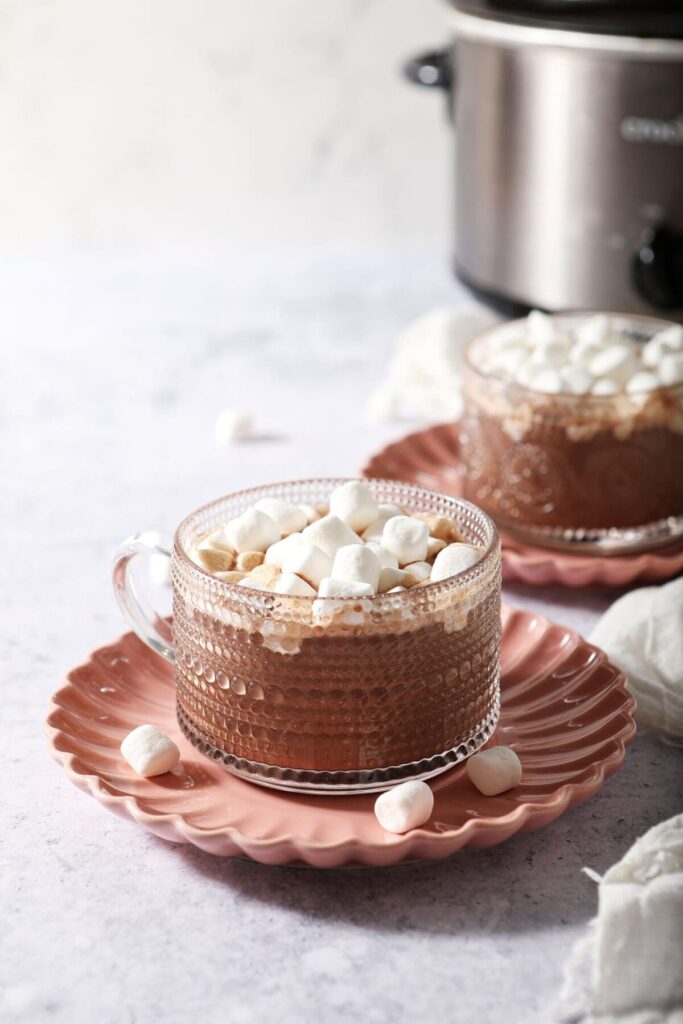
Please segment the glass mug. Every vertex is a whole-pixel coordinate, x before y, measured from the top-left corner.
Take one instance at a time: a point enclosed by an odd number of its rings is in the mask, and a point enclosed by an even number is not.
[[[377,501],[453,519],[464,539],[482,548],[482,558],[468,570],[443,581],[370,598],[320,598],[287,596],[221,581],[194,563],[190,555],[201,538],[268,495],[315,506],[328,505],[331,492],[345,479],[315,479],[252,488],[216,500],[187,516],[177,529],[171,555],[143,533],[123,544],[114,564],[114,588],[122,609],[138,636],[175,667],[178,725],[198,751],[249,781],[287,790],[338,793],[382,790],[396,782],[437,775],[481,747],[491,735],[498,720],[501,577],[500,541],[491,518],[470,503],[394,481],[366,481]],[[173,598],[173,624],[151,611],[130,570],[135,559],[170,557]]]
[[[611,554],[634,552],[672,543],[683,535],[683,385],[662,386],[647,392],[609,395],[544,394],[477,368],[476,350],[523,329],[524,320],[494,326],[474,339],[467,348],[463,377],[463,412],[459,433],[465,497],[485,509],[504,532],[533,545]],[[625,336],[642,344],[671,323],[667,321],[633,315],[611,315]],[[570,330],[593,314],[559,314],[552,319]]]

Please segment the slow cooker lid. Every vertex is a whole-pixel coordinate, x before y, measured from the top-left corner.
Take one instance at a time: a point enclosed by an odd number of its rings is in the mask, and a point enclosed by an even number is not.
[[[683,0],[453,0],[455,8],[463,12],[488,19],[523,25],[583,32],[666,39],[683,39]]]

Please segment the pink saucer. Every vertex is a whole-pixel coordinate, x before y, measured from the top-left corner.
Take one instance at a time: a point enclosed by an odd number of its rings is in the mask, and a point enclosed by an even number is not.
[[[675,577],[683,570],[683,548],[681,544],[635,555],[579,555],[527,545],[503,535],[503,577],[506,582],[520,582],[540,586],[559,584],[570,587],[604,586],[618,588],[638,582],[658,582]],[[458,430],[458,423],[447,423],[429,427],[408,435],[390,444],[369,459],[362,471],[365,476],[406,481],[457,497],[462,496]]]
[[[623,761],[625,748],[635,735],[634,704],[621,673],[576,633],[522,610],[503,609],[502,706],[499,726],[492,742],[513,746],[522,760],[524,775],[519,788],[489,799],[475,789],[460,766],[432,781],[436,800],[432,819],[426,826],[401,836],[385,833],[374,818],[374,795],[309,797],[268,790],[241,780],[199,754],[183,737],[175,721],[173,670],[131,633],[92,653],[88,661],[70,671],[64,684],[52,698],[46,729],[52,755],[64,768],[70,780],[114,812],[137,821],[157,836],[174,842],[189,843],[218,856],[242,855],[266,864],[303,864],[332,868],[353,865],[386,866],[408,860],[444,858],[466,846],[483,847],[498,844],[520,830],[533,830],[549,823],[569,808],[591,797]],[[143,722],[157,723],[171,734],[181,748],[182,762],[173,772],[153,779],[138,778],[120,756],[119,746],[126,733]]]

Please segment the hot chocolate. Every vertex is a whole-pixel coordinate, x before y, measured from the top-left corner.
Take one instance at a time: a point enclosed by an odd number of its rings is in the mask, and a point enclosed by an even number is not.
[[[619,549],[671,540],[683,523],[683,463],[683,329],[637,318],[547,317],[496,328],[471,344],[464,382],[465,407],[460,435],[465,472],[465,495],[490,512],[502,527],[536,543],[597,545],[603,549]]]

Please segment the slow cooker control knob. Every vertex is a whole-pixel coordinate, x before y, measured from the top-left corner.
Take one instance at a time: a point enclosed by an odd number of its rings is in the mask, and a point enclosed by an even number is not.
[[[683,308],[683,233],[668,226],[663,225],[653,229],[649,229],[635,255],[633,265],[633,278],[636,289],[641,297],[656,309],[665,310],[674,310]]]

